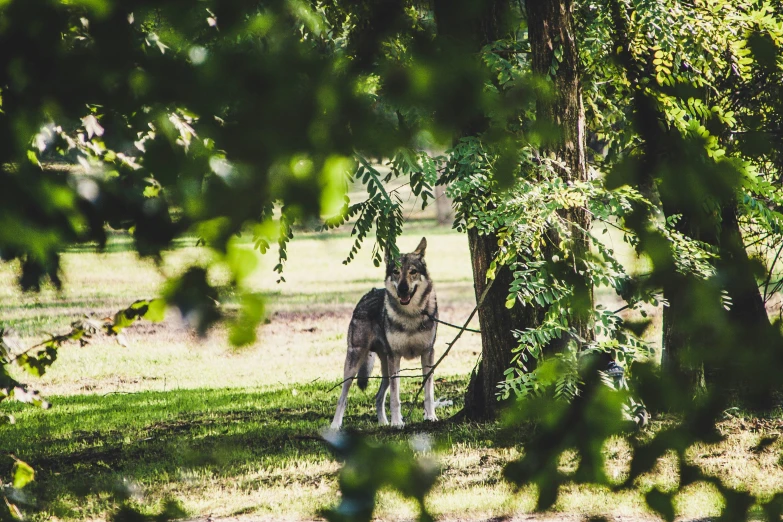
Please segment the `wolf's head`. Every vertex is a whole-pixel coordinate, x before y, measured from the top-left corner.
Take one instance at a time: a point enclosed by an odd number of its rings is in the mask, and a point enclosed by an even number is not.
[[[408,305],[416,294],[423,291],[430,283],[427,268],[424,259],[425,250],[427,245],[426,238],[422,238],[417,248],[412,253],[402,254],[398,260],[391,259],[387,251],[386,262],[386,273],[385,286],[390,295],[398,300],[401,305]]]

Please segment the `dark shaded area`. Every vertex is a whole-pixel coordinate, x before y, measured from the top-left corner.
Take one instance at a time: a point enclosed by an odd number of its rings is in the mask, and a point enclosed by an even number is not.
[[[332,383],[301,385],[296,399],[287,388],[265,391],[245,389],[186,390],[124,394],[86,395],[54,399],[52,408],[44,414],[26,418],[23,425],[5,427],[0,452],[16,454],[36,469],[37,478],[26,490],[36,498],[37,507],[61,516],[81,516],[69,510],[75,505],[61,500],[72,495],[77,498],[114,493],[123,481],[134,483],[154,482],[161,473],[173,476],[188,470],[210,470],[226,478],[246,470],[299,458],[330,458],[330,452],[320,434],[320,429],[329,425],[333,412]],[[369,392],[351,397],[355,406],[348,419],[353,431],[380,443],[402,441],[425,428],[422,418],[408,424],[404,430],[389,430],[377,426],[372,395],[377,382],[372,381]],[[477,434],[470,430],[454,430],[448,422],[427,423],[426,428],[437,438],[440,432],[457,442],[476,441]],[[465,385],[465,380],[439,379],[437,383],[439,394],[459,397]],[[276,479],[270,477],[268,482],[256,481],[245,486],[252,488],[277,485]],[[403,406],[407,408],[415,384],[412,379],[403,396]],[[12,461],[0,460],[0,475],[7,477]],[[10,411],[17,414],[30,406],[12,405]],[[487,438],[497,429],[488,425]],[[119,497],[110,505],[117,506],[122,503]]]

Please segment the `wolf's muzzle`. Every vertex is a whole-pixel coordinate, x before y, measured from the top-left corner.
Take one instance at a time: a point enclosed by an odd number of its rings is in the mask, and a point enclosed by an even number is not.
[[[406,287],[406,292],[402,295],[400,295],[401,293],[398,288],[398,295],[400,302],[400,304],[405,305],[409,304],[411,300],[417,289],[417,287],[415,287],[411,293],[407,295],[407,285]]]

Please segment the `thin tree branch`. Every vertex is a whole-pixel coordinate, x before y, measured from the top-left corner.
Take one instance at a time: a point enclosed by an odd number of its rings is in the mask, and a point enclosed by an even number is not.
[[[441,320],[434,317],[430,314],[425,311],[424,314],[432,320],[438,323],[443,324],[450,327],[474,333],[481,333],[480,330],[462,327]]]
[[[767,301],[767,295],[769,286],[772,276],[775,264],[776,264],[783,250],[783,241],[779,249],[778,249],[773,261],[770,267],[768,275],[764,283],[764,287],[763,302],[766,303]]]

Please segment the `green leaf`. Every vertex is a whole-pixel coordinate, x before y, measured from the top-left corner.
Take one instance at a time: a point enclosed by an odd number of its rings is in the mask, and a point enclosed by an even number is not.
[[[19,489],[23,488],[29,483],[34,480],[34,471],[32,467],[23,461],[17,459],[13,465],[12,474],[12,483],[14,488]]]
[[[40,166],[41,165],[39,160],[35,152],[31,150],[27,150],[27,157],[28,159],[32,164]]]
[[[150,321],[154,322],[158,322],[162,321],[165,317],[166,307],[166,303],[164,299],[157,298],[159,299],[154,299],[149,302],[148,308],[144,318]]]
[[[150,198],[157,197],[160,193],[161,187],[159,186],[153,185],[149,185],[144,189],[143,193],[144,197]]]

